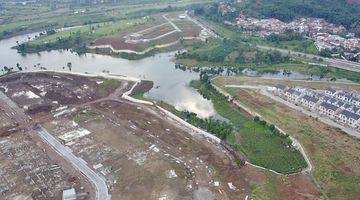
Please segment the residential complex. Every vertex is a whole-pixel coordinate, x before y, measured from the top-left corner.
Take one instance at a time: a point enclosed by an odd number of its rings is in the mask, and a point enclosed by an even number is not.
[[[276,85],[275,87],[274,94],[298,106],[302,106],[308,110],[316,112],[321,116],[325,116],[331,119],[335,122],[352,128],[356,130],[360,130],[360,93],[355,91],[343,89],[339,90],[329,87],[324,90],[314,90],[309,88],[297,87],[289,87],[282,85]]]
[[[345,27],[326,22],[324,19],[314,18],[300,18],[288,23],[283,22],[277,19],[272,18],[268,19],[258,19],[240,15],[236,20],[236,25],[240,28],[246,32],[250,34],[254,34],[261,37],[266,37],[275,34],[277,35],[286,33],[287,31],[291,31],[302,35],[313,40],[316,47],[319,51],[326,49],[333,50],[338,50],[343,52],[343,58],[352,60],[356,61],[360,61],[360,38],[355,37],[354,33],[348,33]],[[228,21],[226,24],[230,24]]]

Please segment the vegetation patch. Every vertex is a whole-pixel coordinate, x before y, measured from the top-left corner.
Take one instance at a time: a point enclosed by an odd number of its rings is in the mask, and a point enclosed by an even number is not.
[[[109,94],[110,91],[114,90],[119,86],[120,82],[120,81],[113,79],[107,79],[102,82],[103,83],[98,84],[98,88],[97,89],[99,93],[101,96],[105,96]]]
[[[216,40],[206,43],[201,43],[201,42],[190,44],[184,44],[188,47],[188,51],[184,53],[178,52],[176,55],[176,63],[194,68],[223,68],[216,71],[220,73],[227,72],[232,72],[239,75],[243,69],[249,68],[257,71],[261,73],[274,72],[284,71],[289,74],[293,71],[299,72],[311,76],[317,76],[321,78],[327,78],[334,81],[337,79],[347,79],[354,82],[360,82],[360,72],[352,72],[342,69],[332,67],[309,64],[312,61],[307,61],[302,58],[290,58],[287,56],[283,56],[276,51],[271,52],[263,52],[256,49],[252,46],[229,40]],[[214,69],[210,70],[214,73]]]
[[[201,43],[197,43],[196,45],[193,45],[191,51],[177,54],[176,57],[178,59],[194,59],[198,61],[204,61],[208,62],[221,63],[223,62],[231,64],[233,63],[238,64],[271,64],[287,62],[291,59],[287,56],[281,56],[280,52],[274,51],[260,51],[249,45],[244,44],[230,40],[216,40],[206,43],[205,45]]]
[[[327,195],[329,199],[355,199],[359,196],[360,180],[359,168],[360,158],[358,151],[359,145],[358,139],[350,137],[337,128],[332,128],[316,119],[306,116],[303,114],[256,92],[256,91],[248,89],[226,88],[226,91],[252,110],[271,120],[287,132],[299,140],[309,156],[314,167],[311,174],[322,191]],[[307,82],[279,80],[275,80],[246,77],[222,77],[214,80],[214,83],[221,88],[228,84],[274,85],[279,84],[289,85],[293,86],[297,85],[314,88],[322,89],[328,86],[329,83],[323,82]],[[359,86],[350,84],[340,83],[333,83],[332,86],[338,88],[347,88],[357,90]]]
[[[125,20],[117,22],[109,22],[93,24],[85,25],[81,27],[71,29],[63,31],[53,32],[55,31],[48,31],[48,34],[32,41],[18,45],[16,48],[22,53],[37,52],[44,51],[44,50],[77,48],[82,47],[94,40],[101,37],[106,37],[114,35],[130,27],[144,23],[145,23],[144,19],[136,19],[132,20]]]
[[[228,137],[227,142],[238,151],[245,154],[252,163],[274,170],[281,173],[291,173],[300,171],[303,168],[307,167],[307,164],[300,152],[291,146],[291,140],[285,135],[281,135],[274,132],[273,125],[268,125],[264,122],[250,118],[248,115],[232,106],[223,95],[216,91],[216,89],[210,84],[208,79],[203,76],[201,81],[192,81],[191,86],[195,88],[206,98],[212,101],[217,112],[223,117],[229,120],[234,128],[234,132],[231,134],[239,134],[241,138],[241,141],[237,140],[236,137]]]
[[[79,113],[75,116],[74,116],[73,120],[77,123],[79,124],[87,121],[90,121],[99,119],[99,115],[96,113],[92,112],[88,110],[85,110]]]

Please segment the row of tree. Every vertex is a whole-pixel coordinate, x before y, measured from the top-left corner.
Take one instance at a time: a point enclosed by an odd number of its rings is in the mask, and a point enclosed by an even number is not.
[[[220,138],[220,139],[225,140],[231,134],[233,130],[233,126],[230,124],[226,122],[214,119],[212,117],[203,119],[198,117],[197,118],[197,114],[191,112],[185,111],[180,112],[180,117],[189,123],[197,127],[199,127],[207,131],[208,132],[213,134]]]

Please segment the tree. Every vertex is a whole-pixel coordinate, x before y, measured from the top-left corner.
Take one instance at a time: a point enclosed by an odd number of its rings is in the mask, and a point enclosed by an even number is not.
[[[16,67],[17,67],[19,71],[22,71],[22,66],[21,68],[19,63],[16,63]]]
[[[72,64],[73,63],[69,62],[68,61],[67,66],[70,72],[72,69]]]
[[[332,53],[332,51],[328,49],[324,49],[320,51],[319,54],[320,56],[327,57],[331,57]]]

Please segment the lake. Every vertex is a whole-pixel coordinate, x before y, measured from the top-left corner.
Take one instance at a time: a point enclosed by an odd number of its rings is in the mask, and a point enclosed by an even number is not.
[[[68,71],[67,66],[68,61],[72,63],[72,71],[76,72],[96,74],[100,74],[105,70],[112,74],[124,75],[144,79],[150,80],[154,82],[154,87],[144,96],[157,100],[162,100],[174,106],[180,110],[187,110],[198,114],[198,116],[203,118],[213,116],[217,116],[211,101],[205,99],[195,90],[189,86],[190,81],[199,78],[199,73],[195,72],[179,70],[174,67],[175,65],[171,60],[175,53],[163,53],[150,57],[135,61],[112,57],[104,55],[100,55],[88,53],[80,56],[70,51],[64,50],[56,50],[48,52],[42,52],[38,54],[32,54],[22,55],[10,47],[17,45],[17,41],[20,43],[34,37],[37,33],[13,37],[8,39],[0,40],[0,67],[6,66],[16,68],[17,62],[26,71],[36,71],[43,67],[49,70],[64,71]]]

